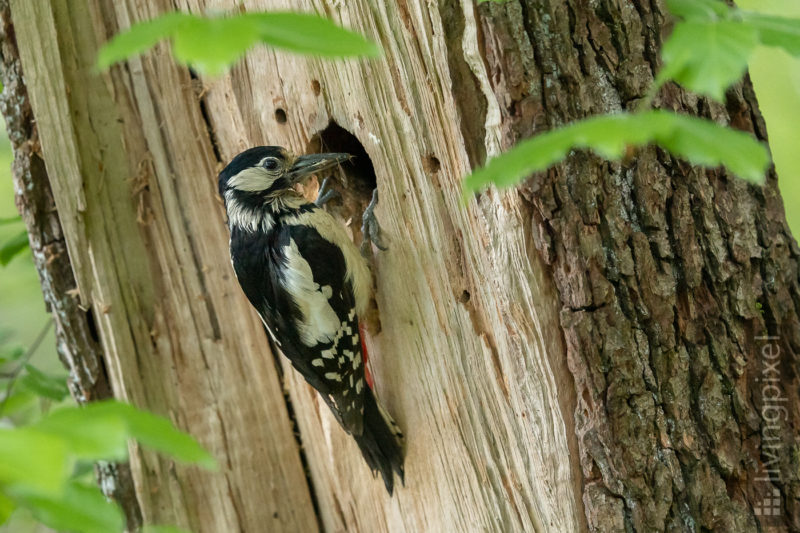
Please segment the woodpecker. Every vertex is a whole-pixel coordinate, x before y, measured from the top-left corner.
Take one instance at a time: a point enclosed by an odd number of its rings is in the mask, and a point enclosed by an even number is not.
[[[341,425],[356,441],[366,462],[374,473],[380,472],[388,492],[393,493],[395,471],[403,481],[403,435],[394,420],[379,404],[365,375],[367,354],[358,318],[365,316],[371,293],[371,276],[366,262],[341,225],[321,207],[332,193],[322,193],[314,204],[308,201],[294,188],[314,175],[350,159],[350,154],[329,153],[295,156],[281,146],[258,146],[238,154],[219,175],[219,192],[225,204],[230,232],[230,256],[237,279],[246,296],[258,313],[274,342],[310,385],[318,391]],[[374,195],[370,207],[365,214],[364,239],[376,238],[377,222],[371,212],[378,195]]]

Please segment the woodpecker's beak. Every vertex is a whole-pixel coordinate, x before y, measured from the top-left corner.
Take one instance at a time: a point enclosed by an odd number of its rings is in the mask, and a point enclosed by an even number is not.
[[[300,156],[295,159],[294,163],[287,173],[291,184],[300,183],[315,173],[319,172],[326,169],[348,160],[352,157],[350,154],[342,153],[323,153],[321,154],[312,154]]]

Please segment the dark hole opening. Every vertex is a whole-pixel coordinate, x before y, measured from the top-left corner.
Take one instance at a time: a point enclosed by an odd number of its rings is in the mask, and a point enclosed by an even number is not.
[[[308,146],[307,153],[339,152],[347,153],[353,156],[350,160],[341,164],[330,173],[324,173],[317,178],[323,179],[327,176],[331,176],[331,187],[339,193],[339,197],[331,199],[324,208],[349,228],[356,244],[360,245],[362,239],[361,230],[362,217],[376,187],[376,175],[371,159],[357,137],[332,121],[327,127],[312,138]],[[380,330],[380,323],[376,304],[374,300],[367,317],[360,317],[368,323],[368,329],[376,335]]]
[[[319,96],[321,93],[321,85],[319,81],[315,79],[311,81],[311,87],[313,92],[315,96]]]
[[[345,205],[348,197],[358,203],[363,203],[362,212],[371,198],[372,192],[376,186],[376,176],[371,160],[363,146],[355,136],[334,122],[332,122],[322,131],[313,137],[309,144],[308,153],[339,152],[352,154],[352,159],[341,164],[338,170],[334,174],[337,183],[334,184],[343,197]]]
[[[281,108],[277,108],[275,111],[275,119],[279,124],[283,124],[287,122],[287,116],[285,110]]]
[[[85,310],[85,315],[87,324],[87,328],[92,339],[95,343],[100,343],[100,338],[95,319],[92,309]]]
[[[431,154],[429,154],[424,158],[423,163],[423,167],[426,172],[430,174],[434,174],[438,172],[441,168],[441,164],[437,157]]]

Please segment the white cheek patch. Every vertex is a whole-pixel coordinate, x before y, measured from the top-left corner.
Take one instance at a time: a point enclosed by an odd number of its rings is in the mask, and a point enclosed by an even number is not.
[[[277,175],[273,174],[261,167],[251,167],[240,172],[229,179],[228,186],[241,191],[256,192],[269,189],[277,178]]]
[[[283,248],[288,264],[286,268],[282,270],[283,275],[282,284],[284,288],[291,296],[301,315],[300,321],[297,325],[301,342],[310,347],[320,343],[328,343],[334,339],[340,328],[340,320],[328,301],[332,295],[332,290],[330,286],[321,286],[314,281],[312,271],[310,266],[300,253],[294,239],[290,239],[289,245]]]

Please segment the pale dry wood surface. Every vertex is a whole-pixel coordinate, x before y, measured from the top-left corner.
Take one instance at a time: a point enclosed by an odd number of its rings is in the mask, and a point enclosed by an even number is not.
[[[209,123],[223,162],[253,144],[279,144],[300,152],[332,120],[359,138],[374,165],[382,202],[377,211],[391,248],[374,259],[381,332],[369,338],[378,395],[407,434],[406,485],[390,500],[380,481],[372,479],[357,450],[312,391],[284,364],[284,369],[322,524],[327,531],[579,531],[583,525],[573,432],[573,387],[566,366],[554,290],[525,231],[523,209],[515,193],[485,195],[479,204],[461,205],[459,181],[470,169],[458,112],[452,91],[446,48],[456,46],[483,87],[488,109],[484,143],[488,154],[498,152],[498,107],[474,41],[475,27],[472,2],[456,4],[465,23],[464,43],[445,43],[439,7],[434,2],[306,2],[244,1],[247,10],[288,8],[323,13],[381,43],[386,53],[381,60],[328,62],[258,48],[221,79],[201,79]],[[20,46],[47,162],[84,303],[96,309],[117,395],[168,415],[206,444],[220,460],[220,473],[173,466],[154,455],[137,450],[133,462],[145,519],[190,526],[195,531],[314,530],[317,523],[273,360],[258,321],[234,282],[227,254],[227,231],[215,191],[218,165],[188,70],[174,65],[164,46],[99,78],[87,70],[98,44],[119,29],[174,7],[164,0],[63,3],[16,1],[11,4],[20,37]],[[232,8],[236,2],[181,0],[177,7],[195,12]],[[285,125],[274,120],[277,107],[286,111]],[[433,155],[441,166],[425,165]]]
[[[91,71],[97,46],[116,30],[116,15],[127,25],[124,6],[115,2],[116,11],[84,2],[30,2],[26,0],[11,3],[25,74],[70,254],[76,270],[81,301],[95,310],[116,396],[166,415],[205,444],[221,463],[216,474],[174,464],[152,453],[134,449],[132,464],[145,521],[163,524],[178,524],[196,531],[312,531],[317,524],[277,375],[260,324],[241,297],[224,253],[227,241],[213,181],[216,163],[187,72],[164,57],[156,61],[134,61],[109,76],[98,76]],[[154,6],[153,14],[170,6]]]

